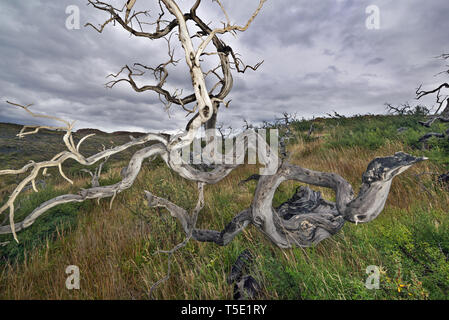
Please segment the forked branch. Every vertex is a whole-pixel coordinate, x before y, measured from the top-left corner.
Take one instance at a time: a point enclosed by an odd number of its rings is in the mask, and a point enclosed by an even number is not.
[[[1,170],[0,175],[28,174],[16,187],[7,201],[0,209],[0,214],[9,210],[9,225],[0,226],[0,234],[12,233],[17,242],[17,232],[32,225],[38,217],[51,208],[63,203],[78,202],[94,199],[111,198],[111,204],[117,195],[132,186],[142,168],[142,161],[160,156],[169,168],[184,178],[198,183],[198,202],[191,215],[186,210],[170,201],[146,191],[146,195],[149,205],[167,208],[172,216],[178,219],[186,235],[185,240],[167,252],[171,255],[191,239],[226,245],[251,223],[280,248],[311,246],[331,236],[340,230],[345,222],[362,223],[372,221],[382,212],[394,177],[418,162],[426,160],[400,152],[392,156],[373,159],[362,177],[362,184],[359,194],[355,196],[351,184],[338,174],[314,171],[291,164],[286,160],[279,163],[278,152],[267,144],[266,137],[249,128],[237,137],[236,141],[244,141],[242,149],[223,154],[216,145],[217,138],[208,139],[204,149],[205,159],[215,165],[211,171],[202,171],[189,164],[182,156],[182,148],[190,148],[201,126],[215,128],[218,109],[221,103],[228,104],[225,100],[232,87],[231,63],[240,72],[244,72],[249,68],[255,71],[262,63],[247,67],[233,50],[218,37],[226,33],[235,34],[247,30],[260,11],[266,0],[260,0],[257,7],[245,24],[240,26],[231,24],[228,14],[221,1],[216,0],[226,19],[221,28],[210,28],[196,13],[202,0],[196,0],[189,13],[183,13],[175,0],[159,0],[160,12],[156,21],[147,22],[140,19],[148,17],[147,11],[133,11],[137,0],[128,0],[121,10],[106,2],[95,0],[88,0],[89,4],[95,8],[108,13],[109,17],[99,28],[87,23],[101,33],[110,23],[116,23],[135,36],[153,39],[166,38],[168,45],[169,60],[153,68],[139,63],[131,67],[125,66],[116,74],[111,75],[114,79],[106,85],[112,87],[121,82],[128,82],[136,92],[152,91],[165,98],[167,104],[174,103],[180,105],[189,113],[194,113],[183,132],[170,136],[150,133],[119,146],[105,150],[86,158],[80,151],[80,146],[90,135],[84,137],[76,145],[72,135],[73,124],[53,116],[44,116],[31,112],[27,106],[12,103],[34,116],[64,122],[64,127],[25,126],[19,134],[20,138],[43,129],[65,131],[63,140],[67,150],[59,153],[48,161],[32,162],[16,170]],[[77,193],[58,196],[43,203],[20,222],[14,222],[15,201],[30,182],[36,191],[35,181],[41,172],[44,176],[48,168],[58,168],[60,173],[67,181],[72,182],[63,172],[62,167],[66,160],[71,159],[84,166],[90,166],[134,146],[141,146],[140,150],[136,151],[123,171],[121,181],[108,186],[100,186],[98,179],[101,171],[101,163],[97,172],[91,174],[94,179],[90,188],[82,189]],[[196,227],[197,218],[204,205],[204,185],[220,182],[245,160],[246,150],[255,150],[259,156],[259,161],[266,166],[257,177],[257,185],[251,206],[240,211],[222,231],[204,230]],[[182,99],[176,91],[173,95],[163,88],[168,78],[168,66],[178,63],[170,46],[171,32],[176,32],[183,49],[186,63],[189,69],[193,93]],[[302,185],[292,198],[277,208],[272,204],[275,193],[280,184],[288,179],[311,185],[333,189],[335,193],[335,203],[322,198],[320,193]],[[201,68],[202,59],[211,56],[219,56],[220,66],[207,72]],[[157,83],[153,85],[138,86],[134,78],[151,71]],[[218,83],[211,88],[207,88],[205,78],[212,73],[218,78]],[[284,113],[285,140],[292,134],[289,128],[289,115]],[[437,92],[444,87],[449,88],[447,83],[434,90],[426,92],[417,89],[418,97]],[[192,33],[188,21],[194,21],[197,33]],[[205,52],[210,43],[215,47],[213,52]],[[193,39],[199,37],[199,45],[195,48]],[[143,30],[147,26],[153,26],[153,32]],[[196,106],[189,109],[185,106],[191,103]],[[133,22],[138,25],[140,31],[133,27]],[[168,19],[164,17],[169,14],[174,17]],[[126,77],[118,79],[124,72]],[[30,128],[35,131],[25,131]]]

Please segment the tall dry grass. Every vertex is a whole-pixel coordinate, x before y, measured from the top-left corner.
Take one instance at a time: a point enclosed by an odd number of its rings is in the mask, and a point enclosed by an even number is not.
[[[146,164],[132,188],[118,195],[111,210],[107,199],[87,210],[80,210],[76,229],[58,233],[55,241],[49,241],[27,252],[23,261],[5,263],[0,270],[0,297],[4,299],[149,299],[150,286],[167,274],[167,255],[156,251],[160,249],[169,249],[183,240],[184,236],[178,223],[164,209],[151,209],[146,206],[143,190],[148,190],[166,197],[184,208],[193,208],[197,199],[195,184],[184,180],[162,165]],[[242,250],[249,248],[255,255],[254,275],[263,286],[262,297],[267,299],[290,298],[319,298],[342,299],[369,298],[402,298],[395,290],[368,293],[363,287],[366,266],[370,264],[385,266],[390,262],[376,244],[376,234],[380,235],[383,227],[401,228],[415,218],[418,211],[447,212],[448,194],[431,187],[430,177],[417,178],[417,173],[425,171],[432,172],[438,169],[428,161],[415,166],[394,180],[384,213],[374,222],[363,226],[346,225],[339,234],[313,248],[282,250],[271,244],[260,232],[250,227],[226,247],[192,241],[173,256],[171,277],[153,292],[156,299],[232,299],[232,287],[226,283],[226,277],[233,262]],[[320,140],[307,143],[299,139],[297,144],[290,146],[291,162],[311,169],[338,173],[348,180],[358,190],[363,172],[374,157],[389,155],[399,150],[410,151],[399,142],[389,143],[375,151],[357,147],[336,149],[323,148]],[[254,182],[238,187],[238,182],[256,172],[255,166],[244,165],[238,168],[219,184],[207,186],[205,193],[206,205],[199,217],[198,227],[221,230],[236,213],[250,205],[255,187]],[[81,273],[81,290],[67,290],[65,286],[66,277],[65,270],[68,265],[78,265]],[[278,192],[275,201],[280,202],[290,197],[298,183],[284,182]],[[106,179],[117,179],[124,162],[109,170]],[[329,189],[319,188],[327,199],[335,197]],[[77,188],[89,181],[78,179]],[[447,218],[434,216],[436,221]],[[63,189],[67,187],[61,184],[56,188]]]

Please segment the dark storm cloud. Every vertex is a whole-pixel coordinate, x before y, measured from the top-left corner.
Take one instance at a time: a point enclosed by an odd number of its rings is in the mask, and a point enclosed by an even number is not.
[[[241,53],[246,63],[254,64],[263,59],[264,63],[257,72],[248,71],[244,76],[236,75],[234,88],[229,97],[232,101],[230,108],[221,111],[219,120],[236,128],[241,127],[243,118],[256,122],[271,120],[285,110],[305,117],[322,116],[334,110],[342,114],[377,113],[384,111],[384,102],[399,103],[413,100],[415,88],[422,82],[431,86],[442,79],[433,77],[444,65],[432,57],[448,51],[449,7],[446,0],[430,0],[423,6],[419,0],[279,0],[269,0],[249,30],[235,38],[228,36],[224,37],[237,52]],[[77,121],[77,127],[95,127],[105,130],[157,130],[183,128],[186,122],[185,115],[173,106],[170,119],[156,95],[150,92],[136,93],[124,82],[111,89],[105,89],[106,75],[118,72],[123,65],[138,62],[154,66],[167,60],[166,42],[131,37],[118,27],[107,27],[101,35],[89,28],[71,30],[65,29],[66,7],[74,4],[80,7],[82,24],[89,21],[99,25],[108,17],[88,6],[84,0],[34,1],[17,0],[0,2],[0,100],[0,121],[24,123],[43,123],[4,103],[6,99],[24,103],[36,103],[35,111]],[[189,90],[189,79],[182,53],[177,44],[176,58],[180,59],[178,66],[170,70],[169,89],[184,88],[184,94]],[[243,23],[257,4],[257,0],[223,1],[233,21]],[[377,5],[380,10],[380,30],[368,30],[365,25],[366,15],[365,10],[368,5]],[[199,12],[206,16],[205,20],[223,20],[215,5],[205,0]],[[151,77],[145,77],[138,84],[151,83]],[[182,1],[185,11],[191,2]]]

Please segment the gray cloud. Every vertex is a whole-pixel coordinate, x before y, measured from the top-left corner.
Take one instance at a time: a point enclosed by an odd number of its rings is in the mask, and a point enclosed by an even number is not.
[[[419,0],[315,0],[268,0],[262,11],[248,31],[235,38],[226,35],[225,40],[251,64],[265,60],[258,71],[235,76],[234,88],[229,97],[232,101],[230,108],[221,110],[219,121],[236,128],[242,126],[242,117],[254,122],[274,119],[283,111],[292,112],[305,117],[322,116],[334,109],[342,114],[378,113],[384,111],[384,102],[399,103],[413,100],[415,88],[422,82],[431,86],[443,79],[433,77],[444,65],[433,57],[449,50],[447,38],[449,7],[446,0],[430,0],[424,5]],[[101,23],[108,17],[88,6],[84,0],[34,1],[3,1],[0,5],[0,69],[0,121],[22,123],[43,123],[4,103],[6,99],[24,103],[35,103],[34,111],[77,121],[77,127],[95,127],[105,130],[137,130],[144,131],[183,128],[188,120],[183,112],[173,107],[170,119],[155,93],[135,93],[125,82],[111,89],[105,89],[106,76],[119,70],[123,65],[138,62],[149,65],[156,65],[167,60],[165,42],[132,37],[117,26],[108,26],[101,35],[90,28],[71,30],[65,29],[66,7],[74,3],[80,6],[82,25],[86,22]],[[180,60],[178,66],[170,70],[169,89],[182,88],[186,94],[190,87],[188,72],[179,45],[175,54]],[[232,20],[242,24],[257,4],[257,0],[243,0],[227,5]],[[368,30],[365,26],[365,7],[373,4],[379,6],[381,17],[381,30]],[[213,3],[206,1],[199,10],[210,21],[219,21],[224,19]],[[182,1],[185,10],[189,8],[190,1]],[[152,82],[150,77],[144,77],[140,83]]]

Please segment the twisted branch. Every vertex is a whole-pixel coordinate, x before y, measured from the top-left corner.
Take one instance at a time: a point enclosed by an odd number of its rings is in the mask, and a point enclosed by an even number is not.
[[[362,177],[362,185],[359,194],[355,196],[351,184],[337,174],[313,171],[285,162],[279,163],[277,152],[268,146],[265,137],[249,129],[236,138],[244,141],[243,150],[222,154],[214,143],[217,139],[208,139],[204,154],[207,161],[218,165],[211,171],[201,171],[188,164],[181,156],[182,149],[191,145],[201,125],[215,126],[218,108],[233,86],[229,57],[230,53],[238,72],[245,72],[246,68],[257,69],[260,63],[253,67],[246,66],[217,35],[228,33],[234,34],[238,31],[245,31],[259,13],[266,0],[260,0],[257,8],[244,26],[231,25],[228,15],[221,2],[217,1],[227,20],[222,28],[211,29],[195,14],[201,1],[197,0],[188,14],[183,13],[174,0],[159,0],[161,12],[156,23],[156,32],[150,33],[133,29],[132,22],[136,20],[142,30],[143,23],[138,18],[144,11],[131,13],[136,1],[129,0],[121,10],[101,1],[89,0],[89,4],[98,9],[109,13],[111,17],[99,29],[91,25],[100,33],[112,22],[116,22],[133,35],[153,39],[163,38],[176,28],[184,51],[186,63],[189,68],[194,94],[181,99],[162,88],[168,76],[167,65],[177,64],[168,38],[169,61],[151,69],[142,64],[133,65],[152,71],[158,83],[152,86],[137,87],[133,77],[143,75],[143,71],[125,66],[116,74],[111,76],[116,78],[123,72],[128,72],[128,77],[108,82],[110,88],[122,81],[128,82],[136,92],[151,90],[165,97],[168,102],[184,105],[195,101],[194,115],[183,132],[169,137],[150,133],[117,147],[106,149],[90,157],[84,157],[80,152],[80,146],[90,135],[83,138],[75,145],[72,135],[73,124],[59,118],[34,114],[25,106],[9,103],[22,108],[35,117],[42,117],[64,122],[65,127],[26,126],[18,135],[22,137],[45,129],[66,131],[63,138],[67,150],[57,154],[50,161],[32,162],[17,170],[1,170],[0,175],[29,173],[14,190],[8,200],[0,209],[0,214],[9,209],[9,225],[0,226],[0,234],[12,233],[17,242],[17,232],[32,225],[38,217],[51,208],[63,203],[80,202],[90,199],[112,198],[111,205],[116,195],[132,186],[140,171],[144,160],[160,156],[168,167],[184,178],[198,182],[198,201],[191,217],[184,209],[164,198],[145,192],[150,206],[165,207],[171,215],[179,220],[186,235],[185,240],[169,251],[169,258],[192,238],[198,241],[214,242],[218,245],[226,245],[251,223],[279,247],[288,248],[295,246],[305,247],[313,245],[331,236],[340,230],[345,222],[364,223],[374,220],[383,209],[394,177],[426,158],[418,158],[401,152],[389,157],[377,158],[371,162]],[[45,202],[35,209],[22,222],[14,223],[14,203],[18,196],[30,182],[35,189],[35,179],[41,173],[45,175],[48,168],[58,167],[60,173],[67,181],[72,182],[62,171],[62,165],[69,158],[87,167],[133,146],[143,145],[148,142],[159,142],[148,146],[144,146],[132,156],[126,168],[122,172],[122,180],[109,186],[101,186],[94,180],[90,189],[82,189],[76,194],[61,195]],[[197,216],[204,206],[203,184],[218,183],[244,161],[245,150],[258,150],[259,160],[266,166],[260,173],[253,200],[250,207],[240,211],[222,231],[196,229]],[[277,208],[272,205],[274,195],[281,182],[293,180],[334,190],[336,201],[332,202],[323,199],[320,193],[305,187],[299,188],[292,198]],[[210,42],[215,46],[221,65],[223,76],[219,76],[216,71],[204,72],[201,67],[200,60]],[[195,50],[187,24],[188,19],[194,21],[200,30],[199,37],[206,37]],[[209,90],[204,77],[213,72],[220,79],[221,89],[217,95],[211,95],[218,85]],[[165,26],[163,5],[175,18]],[[170,275],[170,262],[168,276],[156,283],[156,286]],[[101,164],[95,175],[100,176]],[[35,128],[33,132],[27,132],[26,128]],[[119,15],[126,9],[124,19]],[[426,95],[417,90],[418,96]],[[285,123],[288,131],[288,116]]]

